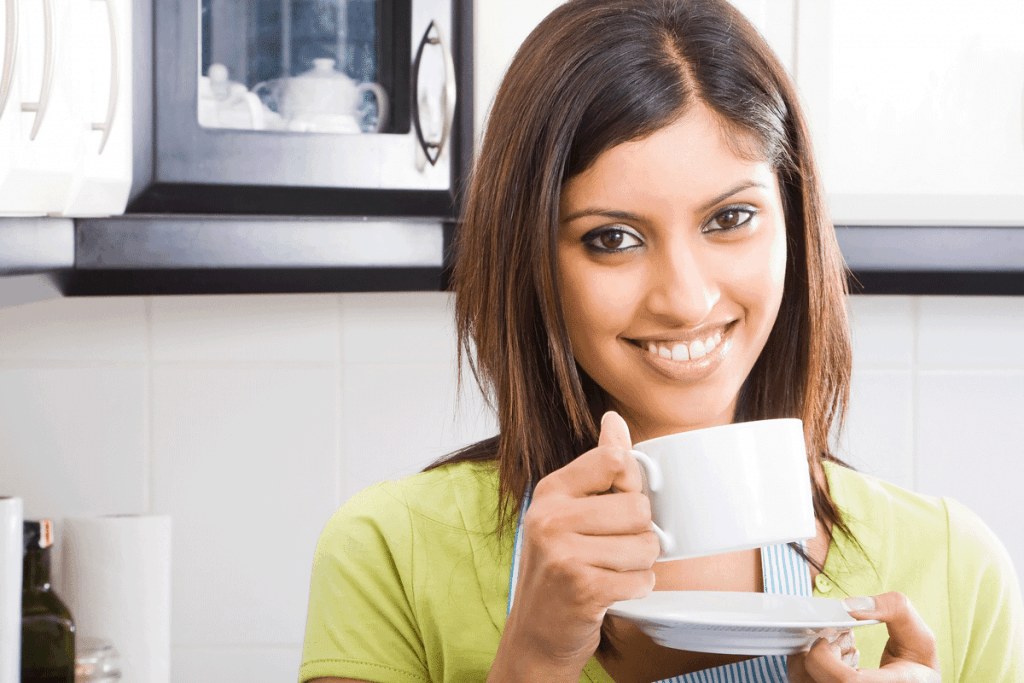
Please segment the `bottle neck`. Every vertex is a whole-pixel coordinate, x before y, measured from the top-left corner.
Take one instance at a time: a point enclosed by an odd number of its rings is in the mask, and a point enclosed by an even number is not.
[[[50,590],[51,571],[50,548],[43,549],[32,549],[25,552],[23,563],[23,590],[32,590],[43,591]]]

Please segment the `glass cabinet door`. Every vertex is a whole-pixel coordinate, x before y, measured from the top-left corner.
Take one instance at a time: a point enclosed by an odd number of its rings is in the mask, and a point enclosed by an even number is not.
[[[404,8],[385,0],[201,0],[201,53],[197,116],[202,127],[313,133],[353,134],[409,132],[409,61],[400,59],[407,50],[409,17],[398,16]]]

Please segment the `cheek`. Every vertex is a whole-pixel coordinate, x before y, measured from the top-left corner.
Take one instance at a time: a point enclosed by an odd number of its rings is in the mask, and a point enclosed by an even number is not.
[[[751,247],[733,266],[736,277],[732,282],[732,292],[736,299],[751,316],[751,322],[758,321],[757,327],[770,329],[773,324],[781,302],[785,282],[787,259],[787,247],[785,230],[781,228],[765,235],[763,240]]]
[[[767,265],[762,282],[763,309],[761,313],[763,317],[761,326],[762,343],[766,342],[776,322],[780,308],[785,284],[787,257],[787,241],[784,229],[779,229],[771,243],[769,251]]]
[[[786,228],[783,226],[776,230],[773,239],[769,248],[769,277],[774,288],[780,292],[784,286],[787,258],[787,249]]]
[[[582,267],[578,264],[562,264],[569,267],[563,268],[560,280],[563,314],[574,349],[581,350],[583,346],[592,345],[602,333],[620,333],[629,317],[629,312],[633,309],[636,286],[635,279],[618,276],[592,268]]]

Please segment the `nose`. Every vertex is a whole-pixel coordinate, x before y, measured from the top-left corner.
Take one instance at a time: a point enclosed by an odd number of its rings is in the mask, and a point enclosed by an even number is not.
[[[647,309],[666,325],[681,326],[695,326],[705,321],[721,297],[716,264],[713,256],[704,249],[685,239],[664,250],[662,254],[651,261],[651,272],[647,273],[648,281]]]

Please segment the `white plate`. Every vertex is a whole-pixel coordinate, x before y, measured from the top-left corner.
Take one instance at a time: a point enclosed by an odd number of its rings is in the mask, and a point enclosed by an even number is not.
[[[740,592],[678,591],[655,591],[644,598],[619,602],[609,608],[608,613],[632,621],[658,644],[676,649],[721,654],[758,655],[788,655],[803,651],[819,636],[828,636],[829,630],[848,630],[854,627],[880,623],[874,620],[856,620],[847,613],[838,599]]]

